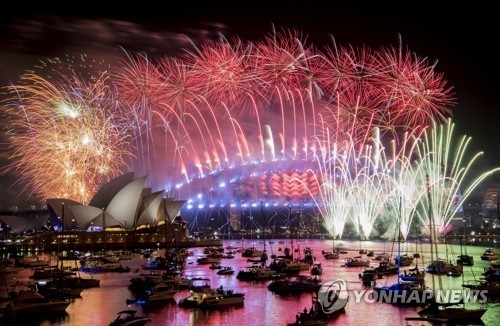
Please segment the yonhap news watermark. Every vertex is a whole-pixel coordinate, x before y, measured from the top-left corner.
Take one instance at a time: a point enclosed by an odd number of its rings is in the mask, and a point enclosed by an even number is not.
[[[329,314],[344,308],[348,301],[355,303],[371,303],[380,302],[396,304],[423,305],[433,302],[460,303],[486,303],[488,300],[488,290],[471,290],[455,289],[437,290],[433,291],[423,287],[418,287],[410,288],[405,285],[389,287],[377,287],[369,289],[348,289],[346,280],[341,279],[324,282],[318,292],[318,301],[324,314]]]

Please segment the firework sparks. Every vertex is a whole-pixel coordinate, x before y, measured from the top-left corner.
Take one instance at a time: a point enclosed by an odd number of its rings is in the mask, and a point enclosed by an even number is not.
[[[7,87],[13,97],[7,106],[9,119],[10,140],[14,150],[10,158],[12,162],[6,169],[17,171],[22,177],[19,182],[25,182],[30,188],[31,193],[44,198],[70,198],[86,204],[102,184],[119,175],[124,168],[124,157],[129,155],[126,119],[115,102],[112,88],[109,82],[109,76],[105,71],[93,76],[91,82],[85,81],[77,71],[73,70],[72,74],[55,76],[49,79],[33,73],[27,73],[22,76],[20,84]]]
[[[405,197],[407,210],[402,214],[401,232],[407,234],[418,195],[405,190],[421,183],[418,179],[419,170],[410,168],[409,134],[416,135],[451,114],[454,103],[452,89],[427,61],[399,48],[380,49],[328,46],[321,51],[307,41],[307,37],[295,30],[269,34],[261,41],[244,43],[238,37],[229,41],[223,37],[217,42],[206,42],[175,58],[167,56],[154,62],[145,55],[130,54],[113,69],[100,69],[94,64],[91,75],[84,76],[75,64],[52,70],[50,78],[32,73],[23,74],[20,84],[7,87],[9,91],[10,138],[14,151],[11,157],[13,163],[5,169],[19,172],[34,194],[41,197],[68,197],[85,203],[103,182],[121,173],[129,166],[138,173],[151,175],[151,186],[172,191],[209,175],[245,167],[248,176],[261,175],[253,185],[259,188],[259,196],[269,194],[282,197],[305,196],[296,184],[312,189],[325,218],[327,229],[340,236],[348,218],[366,238],[370,235],[376,217],[387,213],[381,205],[395,197]],[[289,170],[280,186],[262,176],[266,174],[277,176],[275,169]],[[313,170],[307,170],[319,157],[322,161],[314,175],[319,178],[314,185],[309,181]],[[390,134],[394,151],[387,158],[382,141]],[[214,191],[212,187],[201,184],[193,193]],[[447,174],[462,173],[459,165]],[[237,178],[228,173],[228,183]],[[303,171],[292,169],[300,163]],[[263,165],[259,173],[252,167]],[[391,182],[385,176],[392,170]],[[452,177],[458,185],[463,180]],[[361,165],[353,169],[353,161]]]

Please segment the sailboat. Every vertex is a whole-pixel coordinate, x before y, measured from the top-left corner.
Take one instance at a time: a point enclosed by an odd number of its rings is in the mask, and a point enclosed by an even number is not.
[[[424,316],[428,318],[435,318],[445,320],[452,323],[457,322],[463,323],[466,322],[480,322],[482,317],[487,310],[483,308],[466,308],[463,295],[461,300],[457,302],[441,303],[436,300],[427,305],[426,307],[418,312],[419,316]],[[437,252],[438,241],[435,236],[434,224],[432,210],[430,184],[427,175],[427,191],[429,198],[429,216],[430,228],[431,250],[431,258],[435,249],[436,254]],[[432,276],[434,286],[434,273]]]
[[[332,251],[328,251],[322,250],[323,257],[326,259],[338,259],[340,256],[340,252],[335,247],[335,239],[336,235],[335,234],[335,230],[333,230],[332,235]]]
[[[355,257],[348,257],[345,259],[344,266],[347,267],[369,267],[370,265],[370,260],[366,259],[363,259],[362,256],[357,256]],[[361,228],[361,225],[358,218],[358,231],[360,239],[359,238],[360,244],[360,249],[358,253],[361,255],[362,254],[366,252],[361,248],[361,246],[363,239]]]
[[[403,281],[399,276],[399,272],[402,260],[396,260],[398,269],[398,280],[395,284],[375,286],[373,288],[377,296],[378,302],[390,303],[400,305],[411,305],[422,306],[430,302],[434,301],[434,293],[425,287],[425,283],[420,281],[416,282],[408,281]],[[400,257],[401,245],[401,235],[400,222],[397,223],[398,241],[398,257]],[[401,197],[400,199],[400,211],[401,209]],[[401,212],[399,216],[401,217]]]

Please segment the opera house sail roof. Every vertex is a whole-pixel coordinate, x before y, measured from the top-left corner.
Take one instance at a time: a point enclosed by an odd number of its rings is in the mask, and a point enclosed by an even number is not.
[[[58,221],[63,229],[72,229],[77,225],[79,229],[88,229],[92,227],[106,228],[115,227],[126,229],[135,229],[141,226],[153,227],[168,221],[172,222],[179,213],[186,201],[169,198],[163,198],[164,191],[152,192],[144,187],[148,176],[133,179],[133,173],[128,173],[112,180],[97,191],[88,206],[70,199],[56,198],[47,199],[46,204],[52,219]]]

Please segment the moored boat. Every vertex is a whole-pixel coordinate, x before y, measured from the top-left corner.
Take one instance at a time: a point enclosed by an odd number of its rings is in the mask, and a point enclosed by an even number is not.
[[[224,266],[223,267],[217,271],[218,276],[219,275],[230,275],[234,274],[234,269],[232,267]]]
[[[205,285],[194,286],[191,290],[191,293],[187,296],[178,301],[178,306],[184,308],[212,308],[232,306],[242,305],[244,304],[245,294],[241,292],[235,292],[232,290],[225,290],[222,286],[218,289],[214,289],[209,286],[208,280],[204,280]]]
[[[175,295],[178,291],[165,283],[160,283],[154,285],[151,287],[135,294],[135,299],[131,300],[127,300],[127,303],[149,303],[155,301],[163,301],[173,299]]]
[[[347,267],[367,267],[370,265],[370,261],[366,259],[363,259],[359,256],[355,256],[357,257],[347,258],[345,261],[344,265]]]
[[[136,310],[128,309],[129,310],[124,310],[117,313],[117,318],[108,325],[111,326],[143,326],[149,324],[151,321],[151,319],[147,317],[142,316],[138,316],[136,315],[137,311]]]
[[[55,314],[61,314],[65,313],[67,308],[73,301],[66,299],[51,299],[46,297],[32,289],[33,290],[21,290],[17,292],[10,292],[10,301],[4,310],[4,317],[9,318],[9,317],[20,318],[35,318],[38,316],[45,316]]]
[[[363,283],[364,285],[370,284],[375,281],[378,277],[378,273],[376,271],[373,267],[369,266],[364,269],[362,273],[359,274],[359,277]]]
[[[481,256],[481,260],[492,261],[497,260],[498,258],[498,257],[492,248],[486,248],[484,252]]]
[[[380,302],[388,303],[398,305],[423,306],[435,300],[433,291],[426,288],[421,283],[407,282],[400,282],[389,285],[374,286],[374,290],[376,294],[376,299]]]
[[[303,276],[292,279],[283,279],[275,280],[269,283],[268,288],[271,291],[278,294],[282,294],[289,293],[287,294],[309,293],[313,293],[318,291],[321,287],[321,279],[317,277],[301,277]]]
[[[263,266],[255,266],[239,270],[236,277],[239,280],[248,281],[252,281],[267,280],[272,279],[278,276],[280,274],[276,270]]]

